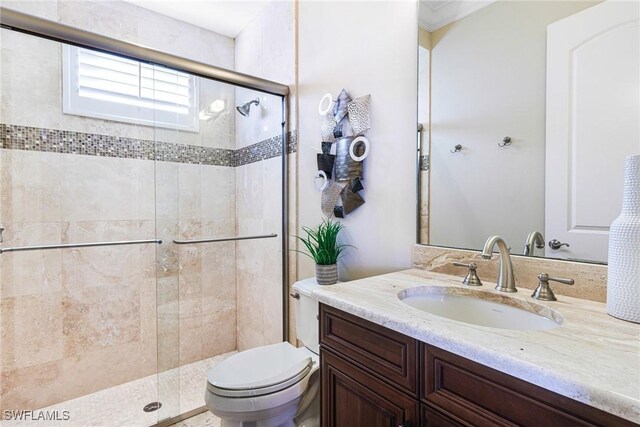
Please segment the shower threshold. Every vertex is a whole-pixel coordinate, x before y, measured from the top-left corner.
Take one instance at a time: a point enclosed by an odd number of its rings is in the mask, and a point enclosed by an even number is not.
[[[51,414],[68,414],[68,420],[50,421],[5,420],[0,422],[0,427],[43,427],[52,424],[62,427],[144,427],[153,426],[164,419],[178,416],[203,406],[207,371],[236,352],[229,352],[126,383],[43,408],[36,410]],[[157,411],[146,412],[142,409],[151,402],[160,402],[161,406]]]

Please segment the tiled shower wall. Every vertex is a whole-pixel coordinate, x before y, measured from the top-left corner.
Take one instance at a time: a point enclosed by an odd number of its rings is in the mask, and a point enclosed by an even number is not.
[[[0,79],[2,98],[0,118],[4,138],[0,161],[1,189],[0,223],[6,228],[4,246],[162,238],[164,244],[7,253],[0,256],[0,408],[5,409],[35,409],[230,350],[237,347],[236,325],[235,244],[178,247],[170,242],[174,239],[236,234],[235,168],[205,157],[214,152],[226,157],[235,148],[233,114],[202,124],[199,133],[179,132],[61,114],[61,45],[2,29]],[[2,2],[6,6],[99,32],[111,31],[110,35],[231,69],[234,64],[234,40],[119,2],[35,2]],[[230,111],[235,103],[233,87],[203,80],[200,87],[203,106],[220,97],[227,99]],[[117,151],[124,145],[150,146],[156,161],[148,157],[149,151]],[[61,138],[68,150],[51,147],[54,138]],[[91,145],[97,141],[115,149],[116,154]]]
[[[270,2],[235,39],[235,70],[290,85],[290,92],[287,118],[292,135],[288,159],[289,187],[289,231],[293,235],[295,228],[297,141],[297,129],[295,105],[295,3],[291,0]],[[236,275],[238,306],[238,350],[282,341],[282,298],[281,245],[280,238],[239,242],[236,247],[237,271]],[[280,229],[281,193],[281,159],[277,157],[236,167],[236,189],[237,227],[239,234],[258,234],[274,232]],[[258,141],[280,134],[281,111],[280,98],[260,96],[261,108],[253,108],[250,117],[236,117],[236,147],[240,150]],[[244,89],[238,88],[236,94],[237,103],[245,103],[256,96]],[[282,254],[290,259],[289,268],[290,282],[296,279],[295,254]],[[294,343],[294,329],[290,327],[290,340]],[[290,314],[290,322],[293,327],[293,319]]]

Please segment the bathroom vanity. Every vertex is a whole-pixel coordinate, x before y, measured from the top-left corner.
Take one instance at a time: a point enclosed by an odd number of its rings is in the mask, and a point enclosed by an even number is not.
[[[639,326],[609,318],[604,313],[603,304],[563,296],[555,303],[532,303],[536,307],[543,306],[557,314],[558,327],[545,330],[527,330],[490,328],[451,320],[410,307],[399,298],[409,290],[439,287],[446,289],[464,289],[455,277],[416,270],[411,270],[322,288],[314,293],[320,302],[320,328],[322,391],[322,426],[412,426],[637,426],[640,419],[640,357]],[[518,300],[517,304],[528,304],[530,291],[525,289],[519,295],[508,297]],[[485,286],[482,293],[495,294],[491,286]]]

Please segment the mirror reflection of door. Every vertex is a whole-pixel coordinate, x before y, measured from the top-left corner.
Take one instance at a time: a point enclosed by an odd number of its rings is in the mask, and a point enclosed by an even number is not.
[[[548,27],[547,52],[547,104],[545,234],[549,240],[554,239],[567,244],[549,251],[550,255],[579,259],[606,261],[609,226],[620,212],[624,179],[622,166],[626,156],[640,153],[640,97],[638,92],[640,75],[640,22],[638,2],[610,0],[552,24]]]
[[[421,45],[426,38],[429,44],[419,54],[427,53],[428,73],[419,72],[419,105],[429,106],[420,110],[420,122],[425,125],[421,155],[429,154],[429,169],[420,171],[420,243],[449,247],[479,250],[489,236],[497,234],[505,238],[513,253],[606,262],[607,228],[620,211],[624,155],[640,153],[638,106],[640,95],[637,66],[640,56],[637,42],[622,42],[621,37],[633,37],[633,30],[581,45],[580,37],[590,38],[588,33],[568,35],[571,29],[566,29],[562,39],[575,39],[575,44],[564,51],[563,65],[569,64],[568,55],[577,56],[580,69],[572,69],[579,77],[572,96],[577,105],[571,105],[567,94],[553,88],[553,96],[547,96],[547,85],[557,80],[556,74],[568,80],[568,70],[552,68],[552,30],[565,21],[577,21],[584,12],[602,19],[601,1],[442,1],[420,0]],[[555,95],[572,115],[574,136],[581,139],[570,156],[568,145],[558,148],[549,133],[547,116]],[[609,0],[603,4],[628,4],[627,18],[638,14],[638,2]],[[544,235],[544,246],[526,241],[535,231]],[[565,199],[549,201],[550,193],[566,188]],[[552,239],[571,244],[555,250],[548,246]],[[511,146],[498,147],[506,136],[511,138]],[[564,232],[548,228],[554,222],[564,228]],[[576,190],[568,193],[569,175]],[[622,131],[621,120],[627,120],[628,131]],[[595,23],[584,23],[578,27],[596,27]],[[564,150],[563,160],[553,153]],[[596,235],[596,239],[582,239],[587,234]],[[564,173],[564,180],[552,175]]]

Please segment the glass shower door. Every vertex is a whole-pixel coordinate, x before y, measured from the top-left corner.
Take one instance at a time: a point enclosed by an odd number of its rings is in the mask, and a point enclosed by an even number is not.
[[[2,28],[0,139],[1,196],[0,223],[4,227],[0,268],[0,380],[0,402],[3,425],[43,425],[43,420],[73,426],[104,425],[150,425],[158,418],[141,410],[147,402],[158,400],[154,379],[157,371],[156,276],[156,240],[155,163],[149,155],[145,141],[153,140],[153,127],[79,114],[62,101],[79,92],[77,85],[70,85],[67,74],[72,66],[78,72],[86,72],[83,82],[96,83],[100,74],[99,57],[54,42]],[[98,97],[98,86],[91,93]]]
[[[163,240],[158,259],[158,395],[162,404],[159,419],[203,411],[208,370],[237,351],[282,341],[282,161],[281,128],[282,106],[280,97],[266,95],[203,78],[196,78],[198,94],[198,129],[192,131],[156,127],[156,198],[157,236]]]

